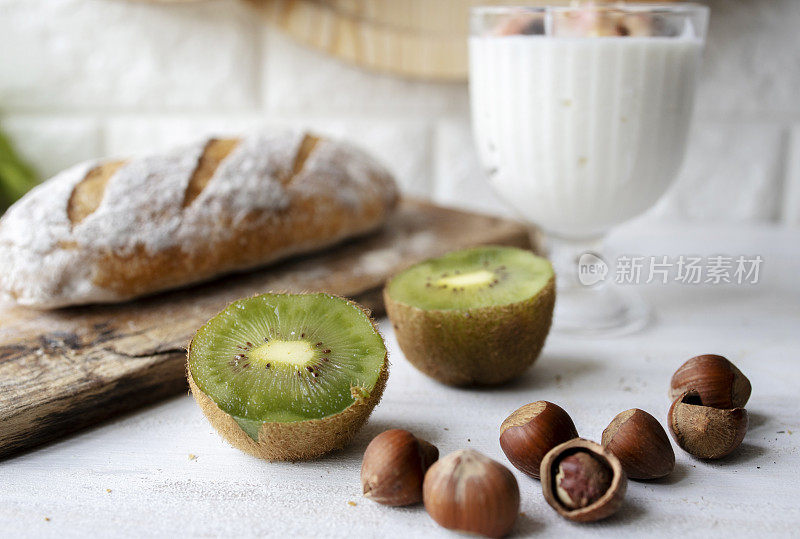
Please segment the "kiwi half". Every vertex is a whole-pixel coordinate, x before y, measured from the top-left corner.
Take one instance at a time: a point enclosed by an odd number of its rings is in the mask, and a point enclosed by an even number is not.
[[[387,353],[383,340],[366,312],[356,304],[345,299],[322,293],[309,294],[264,294],[234,302],[198,330],[189,347],[187,374],[192,393],[211,424],[231,445],[260,458],[272,460],[297,460],[314,458],[345,445],[365,422],[382,395],[388,375]]]
[[[393,277],[384,288],[384,300],[400,346],[407,359],[422,372],[444,383],[452,385],[489,385],[502,383],[518,376],[530,366],[539,355],[550,328],[555,299],[555,282],[553,269],[549,261],[525,250],[510,247],[488,246],[457,251],[418,264]]]

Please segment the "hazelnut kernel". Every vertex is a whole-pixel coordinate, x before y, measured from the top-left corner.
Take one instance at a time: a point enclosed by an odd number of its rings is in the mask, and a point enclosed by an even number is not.
[[[607,491],[611,484],[612,474],[611,470],[588,452],[580,451],[563,458],[558,464],[558,471],[555,477],[555,485],[558,498],[565,506],[571,509],[577,509],[585,507],[597,501]]]

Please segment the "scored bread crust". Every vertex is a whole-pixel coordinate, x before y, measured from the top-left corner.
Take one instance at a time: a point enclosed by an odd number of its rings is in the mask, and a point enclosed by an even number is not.
[[[25,306],[48,308],[90,303],[123,301],[145,294],[198,282],[226,273],[252,268],[295,254],[308,252],[380,227],[398,202],[396,183],[386,169],[363,152],[347,144],[303,132],[260,133],[243,139],[206,139],[171,152],[123,161],[95,161],[74,166],[33,189],[8,210],[0,222],[0,287],[6,296]]]

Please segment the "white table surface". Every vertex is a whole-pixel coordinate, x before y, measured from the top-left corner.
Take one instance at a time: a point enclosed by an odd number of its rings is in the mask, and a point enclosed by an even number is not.
[[[677,469],[668,479],[652,483],[630,482],[624,507],[612,519],[593,525],[576,525],[563,520],[543,502],[539,483],[518,472],[523,512],[514,530],[516,535],[637,537],[646,535],[678,537],[797,536],[800,532],[800,290],[800,231],[763,227],[646,227],[631,225],[613,236],[611,244],[625,252],[649,255],[708,254],[761,254],[764,258],[760,284],[735,286],[650,285],[638,287],[655,308],[656,322],[638,334],[615,338],[575,339],[552,334],[538,363],[519,382],[498,389],[468,390],[444,387],[421,375],[405,361],[387,321],[380,323],[390,349],[391,374],[385,395],[370,421],[347,449],[310,463],[270,463],[257,460],[227,446],[212,430],[189,395],[182,395],[0,463],[0,537],[159,536],[443,537],[449,534],[429,518],[422,507],[386,508],[361,498],[359,472],[362,452],[373,435],[392,427],[406,428],[438,445],[443,455],[460,448],[474,448],[508,465],[497,441],[499,424],[510,411],[525,403],[546,398],[569,410],[582,436],[596,440],[616,412],[640,406],[664,421],[669,404],[666,393],[670,374],[688,357],[702,353],[721,353],[732,359],[751,379],[754,393],[748,405],[750,427],[743,444],[730,458],[715,462],[698,462],[676,447]]]

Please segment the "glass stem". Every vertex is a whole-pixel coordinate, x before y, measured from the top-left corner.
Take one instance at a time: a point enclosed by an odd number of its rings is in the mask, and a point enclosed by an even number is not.
[[[602,252],[603,236],[580,238],[568,238],[547,234],[544,238],[535,235],[533,244],[544,246],[556,273],[556,301],[553,327],[555,332],[586,337],[627,333],[641,329],[649,321],[650,313],[646,305],[634,290],[615,286],[613,271]]]
[[[603,235],[586,238],[565,238],[552,235],[545,235],[543,245],[556,273],[557,285],[563,291],[578,289],[584,286],[579,279],[579,263],[581,256],[585,253],[591,253],[605,261],[602,249]]]

